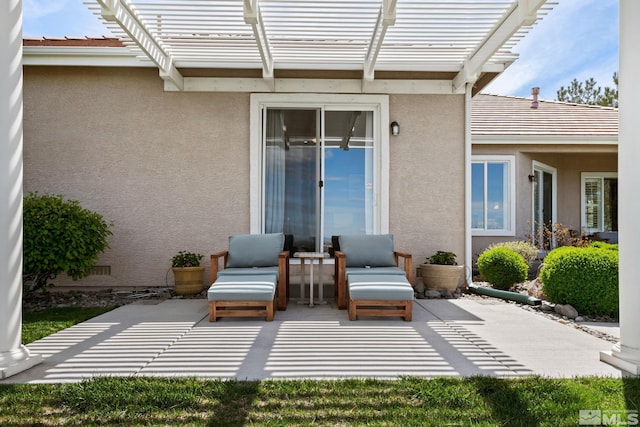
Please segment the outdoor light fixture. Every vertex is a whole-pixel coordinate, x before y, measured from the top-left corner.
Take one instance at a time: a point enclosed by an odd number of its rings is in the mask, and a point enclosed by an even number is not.
[[[529,182],[535,182],[536,180],[536,176],[532,174],[528,175],[528,178]]]
[[[399,135],[400,131],[400,126],[397,121],[393,121],[390,125],[392,135],[395,136]]]

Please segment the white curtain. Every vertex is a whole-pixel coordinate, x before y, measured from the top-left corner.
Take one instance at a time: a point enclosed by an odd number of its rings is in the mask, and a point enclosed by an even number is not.
[[[266,123],[265,166],[265,233],[284,232],[285,203],[285,166],[286,132],[282,110],[273,110],[269,109],[267,112]]]

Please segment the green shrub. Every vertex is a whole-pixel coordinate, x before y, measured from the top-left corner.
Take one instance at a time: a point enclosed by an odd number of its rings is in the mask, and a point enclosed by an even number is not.
[[[619,303],[618,290],[618,254],[617,245],[596,242],[586,248],[562,247],[551,251],[545,258],[540,277],[543,284],[543,291],[551,302],[561,304],[571,304],[580,313],[594,315],[618,316]]]
[[[491,244],[486,248],[489,250],[498,247],[506,248],[511,250],[521,255],[527,264],[531,266],[534,261],[538,258],[538,251],[537,247],[530,243],[525,241],[509,241],[507,242],[500,242]]]
[[[497,248],[486,250],[480,255],[477,262],[479,270],[483,278],[497,289],[508,290],[515,284],[523,282],[527,279],[528,266],[523,257],[518,253],[507,248],[497,247]]]
[[[75,280],[86,276],[100,254],[108,247],[107,238],[112,233],[101,215],[81,207],[77,200],[66,200],[60,195],[30,193],[24,200],[23,221],[24,225],[23,262],[23,280],[31,283],[25,287],[27,292],[46,288],[48,280],[53,280],[59,274],[64,272]]]

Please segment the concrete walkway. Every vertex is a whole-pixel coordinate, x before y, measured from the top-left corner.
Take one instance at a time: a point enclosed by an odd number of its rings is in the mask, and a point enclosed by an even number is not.
[[[621,376],[620,371],[599,361],[599,352],[612,349],[611,343],[510,304],[492,300],[459,299],[455,300],[418,300],[414,302],[413,323],[391,318],[376,318],[349,322],[346,311],[337,309],[332,303],[312,308],[291,302],[285,312],[277,312],[273,323],[257,319],[223,319],[215,323],[207,322],[207,300],[167,300],[163,302],[142,301],[122,307],[28,345],[31,351],[43,355],[44,362],[30,370],[9,378],[0,383],[49,383],[77,381],[97,375],[192,376],[207,378],[263,379],[268,378],[332,378],[365,377],[393,378],[399,375],[434,376],[459,376],[486,375],[508,377],[535,375],[554,377],[571,377],[579,375]]]

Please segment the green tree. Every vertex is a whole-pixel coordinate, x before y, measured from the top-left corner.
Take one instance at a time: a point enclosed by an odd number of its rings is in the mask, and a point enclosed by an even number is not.
[[[557,93],[556,101],[573,103],[617,107],[618,105],[618,74],[616,71],[613,75],[614,87],[604,87],[599,86],[593,77],[581,82],[574,78],[568,87],[561,86]]]
[[[86,276],[102,252],[108,247],[107,237],[113,233],[101,215],[81,207],[77,200],[66,200],[60,195],[30,193],[24,198],[23,221],[24,225],[23,258],[23,281],[27,292],[46,288],[47,284],[59,274],[64,272],[75,280]]]

